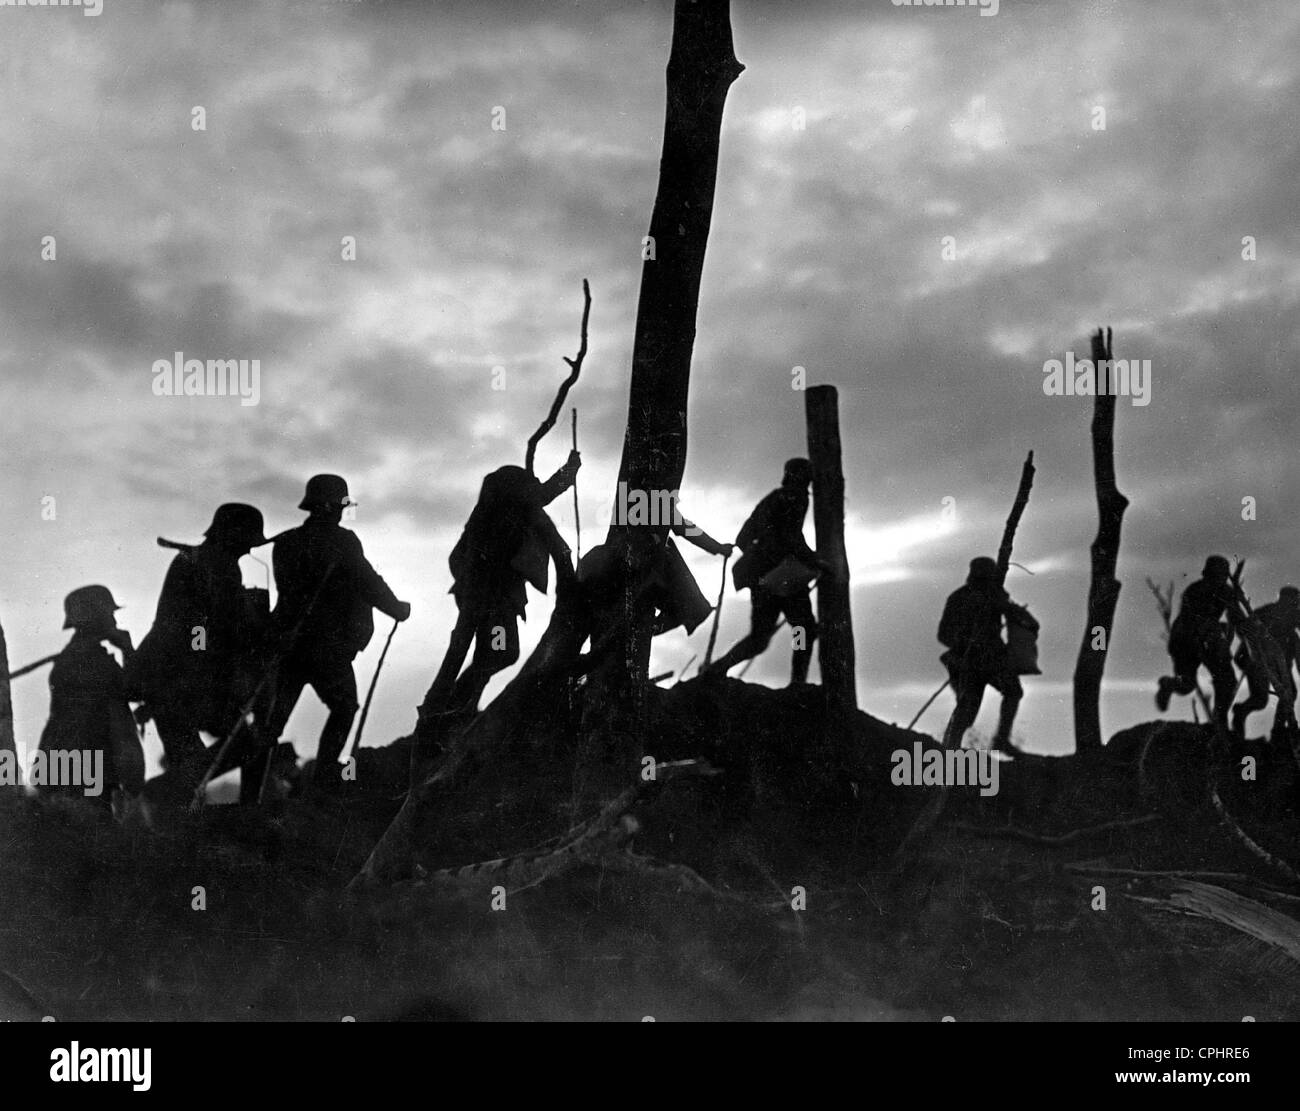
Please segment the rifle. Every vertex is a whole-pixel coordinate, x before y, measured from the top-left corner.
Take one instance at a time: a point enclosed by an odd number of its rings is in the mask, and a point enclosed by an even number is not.
[[[22,667],[8,673],[6,678],[13,679],[22,676],[56,660],[60,653],[55,653],[42,658]]]

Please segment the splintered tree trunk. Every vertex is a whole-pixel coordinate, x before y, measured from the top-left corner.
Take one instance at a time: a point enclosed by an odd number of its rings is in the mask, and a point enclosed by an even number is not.
[[[1100,331],[1092,339],[1092,357],[1097,370],[1097,387],[1091,430],[1095,485],[1099,516],[1098,532],[1091,546],[1091,572],[1085,628],[1073,678],[1073,704],[1076,752],[1098,751],[1103,744],[1100,720],[1100,691],[1121,583],[1115,578],[1123,517],[1129,500],[1117,490],[1114,462],[1114,422],[1116,398],[1105,387],[1100,363],[1112,360],[1110,331],[1104,337]]]
[[[3,628],[0,625],[0,753],[10,752],[14,761],[13,767],[16,767],[16,750],[13,723],[13,716],[9,675],[9,664],[7,652],[7,644]]]
[[[844,536],[844,486],[838,418],[837,392],[834,386],[825,385],[808,388],[805,399],[808,449],[813,472],[814,519],[818,554],[832,566],[834,574],[821,576],[818,585],[819,663],[829,711],[835,720],[857,709],[855,678],[855,650],[850,604],[850,580]]]
[[[627,428],[618,478],[630,495],[643,493],[656,505],[655,493],[679,490],[686,463],[688,394],[701,278],[711,221],[719,153],[721,121],[729,87],[743,69],[734,54],[728,0],[677,0],[666,80],[666,112],[660,173],[642,274],[633,349]],[[574,804],[578,810],[607,800],[628,785],[640,765],[643,713],[654,618],[653,606],[638,589],[646,561],[654,558],[672,521],[663,518],[648,524],[614,523],[608,540],[626,542],[622,632],[612,656],[591,676],[594,708],[579,749]]]

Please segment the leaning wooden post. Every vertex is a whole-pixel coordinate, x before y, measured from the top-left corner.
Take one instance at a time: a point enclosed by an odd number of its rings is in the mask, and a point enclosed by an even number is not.
[[[1099,518],[1098,530],[1091,547],[1091,571],[1085,628],[1073,678],[1073,710],[1076,752],[1099,751],[1103,745],[1100,720],[1100,691],[1121,583],[1115,578],[1121,534],[1122,519],[1129,500],[1117,490],[1114,461],[1115,396],[1108,388],[1108,373],[1112,358],[1111,333],[1099,330],[1092,338],[1092,354],[1096,377],[1095,403],[1091,429],[1095,486]]]
[[[818,555],[832,567],[832,574],[822,574],[817,586],[821,673],[829,713],[841,714],[857,709],[855,651],[850,602],[850,578],[844,536],[844,489],[836,387],[822,384],[806,390],[806,417],[808,452],[813,474],[813,512]]]
[[[17,768],[17,757],[14,733],[7,644],[3,628],[0,625],[0,754],[9,753],[13,768]]]

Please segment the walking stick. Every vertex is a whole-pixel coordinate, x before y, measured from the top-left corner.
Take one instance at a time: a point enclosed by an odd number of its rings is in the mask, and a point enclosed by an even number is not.
[[[721,584],[717,603],[714,613],[714,618],[703,661],[700,669],[701,673],[708,668],[711,663],[720,623],[720,616],[726,588],[726,571],[731,552],[725,553],[722,568]]]
[[[377,684],[378,679],[395,633],[400,622],[395,619],[384,645],[365,699],[351,747],[348,751],[349,756],[359,748],[362,735]]]
[[[575,473],[573,485],[573,496],[575,516],[576,546],[576,560],[581,561],[581,531],[577,482],[577,477]],[[571,411],[572,445],[573,451],[577,452],[577,417],[576,406]]]
[[[943,683],[926,701],[906,727],[910,731],[920,718],[929,707],[937,698],[950,684],[950,680],[946,679]]]

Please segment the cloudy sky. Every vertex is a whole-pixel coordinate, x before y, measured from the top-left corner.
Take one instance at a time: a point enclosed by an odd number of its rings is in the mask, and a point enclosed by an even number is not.
[[[414,617],[397,635],[367,732],[373,744],[407,732],[454,620],[446,558],[487,469],[518,461],[576,346],[582,277],[592,282],[591,349],[579,387],[583,544],[590,548],[607,522],[624,422],[640,258],[657,180],[670,0],[497,3],[298,2],[265,3],[105,0],[98,18],[74,8],[0,8],[0,145],[0,426],[3,456],[0,609],[13,666],[59,648],[62,595],[87,581],[109,584],[137,641],[148,629],[168,559],[155,536],[197,541],[219,501],[252,501],[274,531],[296,524],[302,481],[318,469],[344,473],[362,502],[353,528]],[[906,721],[943,677],[933,630],[971,555],[994,552],[1026,450],[1034,449],[1039,469],[1008,587],[1042,619],[1042,677],[1029,680],[1019,731],[1031,749],[1069,749],[1069,681],[1083,626],[1089,543],[1095,530],[1087,398],[1044,395],[1043,362],[1087,351],[1090,328],[1112,324],[1117,356],[1151,360],[1151,404],[1118,403],[1116,465],[1129,508],[1119,571],[1123,583],[1102,714],[1107,733],[1150,716],[1154,679],[1167,662],[1146,576],[1184,584],[1210,550],[1249,557],[1248,587],[1259,602],[1299,575],[1296,460],[1300,10],[1291,0],[1232,3],[1003,1],[994,18],[973,9],[896,7],[887,0],[734,1],[735,50],[747,68],[729,96],[693,371],[684,510],[714,535],[728,540],[804,443],[803,395],[791,389],[792,367],[840,387],[861,705],[881,718]],[[260,359],[260,400],[155,397],[152,364],[180,350],[186,357]],[[18,739],[34,745],[48,702],[42,677],[15,682]],[[656,668],[679,667],[704,647],[708,629],[657,641]],[[746,678],[779,685],[789,674],[784,634]],[[288,732],[308,755],[323,715],[309,693]],[[727,596],[720,644],[744,633],[748,596]],[[687,550],[706,595],[715,595],[721,562]],[[542,442],[539,471],[563,461],[567,429]],[[532,597],[524,646],[544,628],[550,600]],[[923,724],[938,731],[952,700],[945,693]],[[364,690],[382,641],[357,661]],[[572,502],[551,507],[572,542]]]

